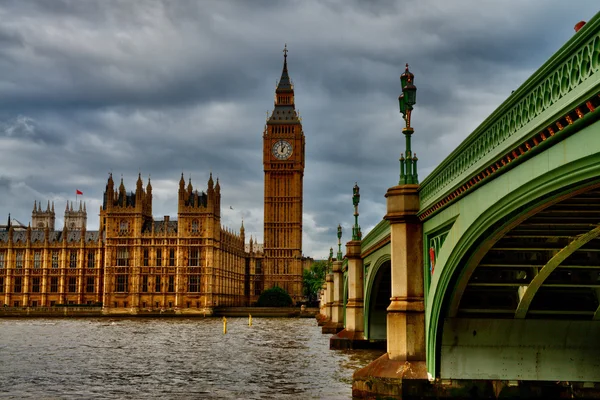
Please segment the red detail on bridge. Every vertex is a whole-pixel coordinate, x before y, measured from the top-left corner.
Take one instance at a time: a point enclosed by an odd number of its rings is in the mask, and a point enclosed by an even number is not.
[[[582,21],[578,22],[574,27],[574,29],[577,33],[586,23],[586,21]]]

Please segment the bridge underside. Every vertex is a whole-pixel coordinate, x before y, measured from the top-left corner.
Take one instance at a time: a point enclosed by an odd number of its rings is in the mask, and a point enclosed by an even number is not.
[[[456,315],[460,317],[497,317],[522,319],[526,318],[599,320],[600,316],[600,190],[596,189],[575,196],[548,207],[511,230],[491,248],[478,265],[471,276],[459,305]]]
[[[479,260],[469,277],[463,277],[465,284],[463,293],[456,293],[444,324],[440,358],[440,377],[458,379],[486,379],[568,381],[600,382],[600,346],[597,341],[600,336],[600,190],[597,186],[580,190],[573,196],[538,208],[535,213],[505,233]]]

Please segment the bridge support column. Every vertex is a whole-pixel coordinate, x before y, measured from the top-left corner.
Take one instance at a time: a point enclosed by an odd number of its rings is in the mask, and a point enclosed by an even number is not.
[[[323,333],[331,333],[335,334],[339,332],[343,329],[343,306],[342,299],[343,301],[342,262],[337,260],[333,262],[333,287],[332,292],[331,315],[331,321],[325,324],[323,328]]]
[[[326,307],[327,303],[326,292],[327,294],[326,288],[327,290],[326,282],[323,282],[323,283],[322,287],[320,291],[319,306],[319,313],[316,318],[318,323],[318,327],[324,325],[327,321],[327,311],[326,313],[327,308]]]
[[[363,292],[364,282],[363,261],[361,257],[361,242],[357,240],[347,242],[346,247],[347,251],[346,256],[348,260],[347,268],[348,274],[348,301],[346,305],[346,322],[345,329],[341,331],[330,339],[330,349],[353,349],[369,347],[369,343],[364,336],[364,305]]]
[[[409,393],[422,392],[416,388],[428,386],[426,363],[423,272],[422,226],[416,215],[419,209],[418,184],[391,187],[386,194],[387,202],[387,214],[385,218],[390,222],[391,242],[391,303],[387,310],[387,353],[364,368],[356,372],[353,377],[353,397],[370,397],[402,398]]]
[[[331,322],[332,313],[333,295],[333,274],[327,274],[326,277],[326,319],[322,328],[322,333],[333,333],[329,330],[328,326]]]

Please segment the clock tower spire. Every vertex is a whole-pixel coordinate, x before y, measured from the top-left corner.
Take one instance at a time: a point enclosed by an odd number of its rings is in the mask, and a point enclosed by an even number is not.
[[[303,177],[305,162],[305,140],[300,118],[295,108],[294,87],[288,73],[287,59],[288,51],[286,44],[283,51],[284,55],[283,69],[275,91],[274,109],[268,117],[263,136],[263,163],[265,176],[264,199],[264,289],[277,286],[286,290],[296,302],[302,297],[302,227]]]

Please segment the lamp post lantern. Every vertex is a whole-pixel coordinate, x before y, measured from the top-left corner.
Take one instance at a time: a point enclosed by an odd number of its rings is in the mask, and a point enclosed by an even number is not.
[[[352,240],[361,240],[362,235],[358,221],[359,212],[358,211],[358,206],[360,199],[359,187],[356,182],[353,188],[353,199],[354,211],[355,223],[352,232]]]
[[[341,249],[341,248],[342,228],[340,224],[338,224],[337,231],[338,242],[338,246],[337,261],[341,261],[343,257],[343,255]]]
[[[414,83],[414,75],[408,70],[408,64],[406,64],[405,72],[400,77],[402,89],[402,93],[399,97],[399,107],[405,121],[405,127],[403,127],[402,132],[405,136],[406,140],[406,148],[405,153],[400,155],[400,176],[399,185],[406,184],[418,184],[417,165],[418,158],[413,154],[411,148],[411,136],[414,131],[411,125],[411,115],[413,107],[416,103],[416,93],[417,89]]]

